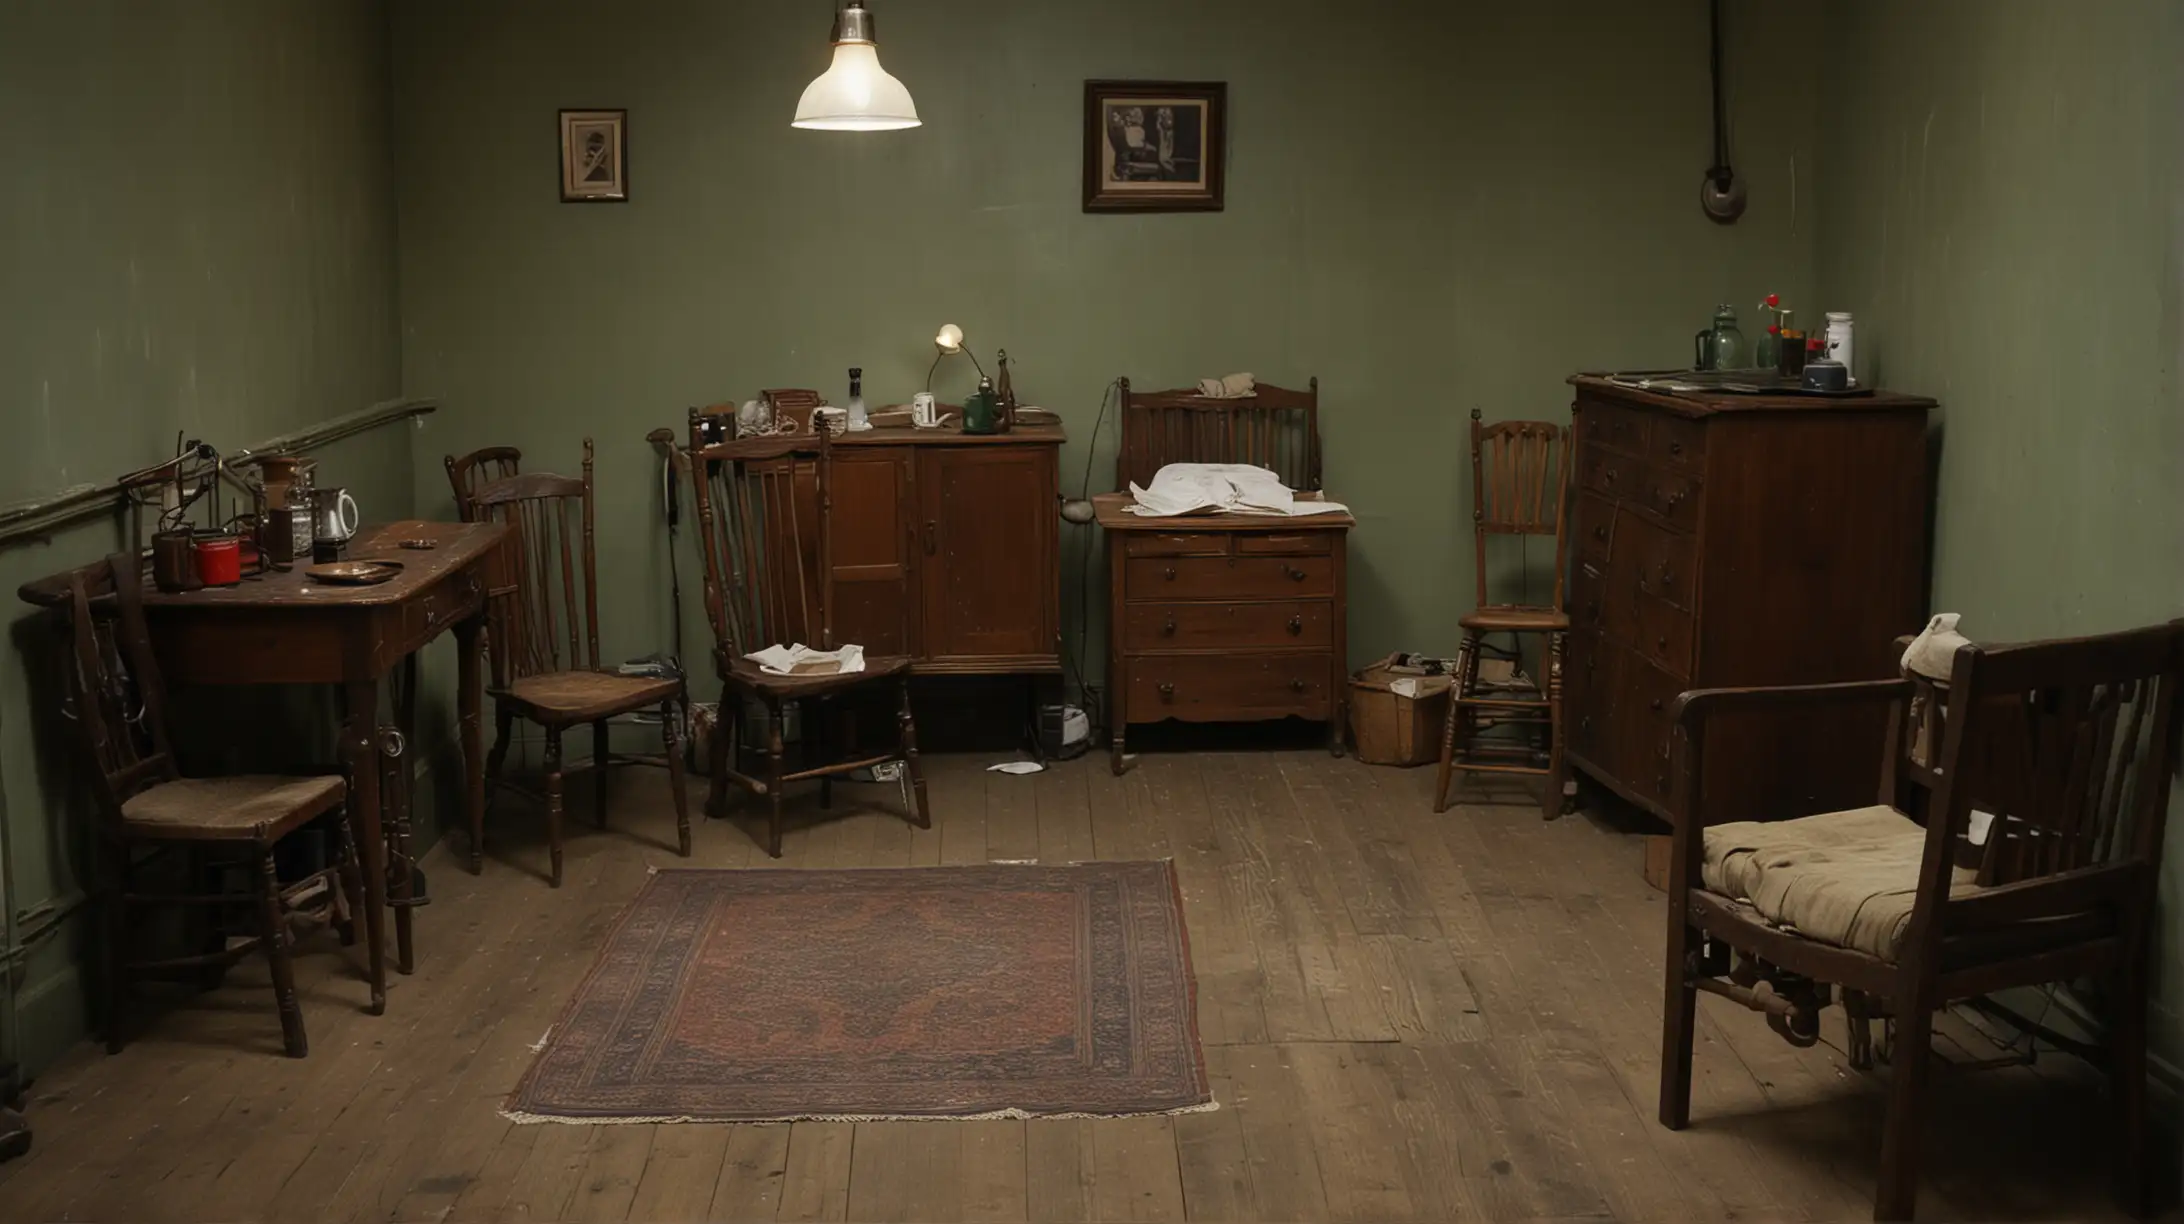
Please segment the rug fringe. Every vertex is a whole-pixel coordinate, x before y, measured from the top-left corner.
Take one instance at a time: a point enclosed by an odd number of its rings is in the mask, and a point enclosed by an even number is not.
[[[632,1125],[706,1123],[746,1125],[787,1124],[797,1122],[832,1122],[849,1123],[902,1121],[939,1122],[996,1120],[1081,1119],[1105,1119],[1210,1113],[1220,1109],[1219,1101],[1210,1099],[1202,1103],[1163,1110],[1115,1112],[1035,1112],[1012,1108],[969,1114],[940,1115],[926,1114],[852,1114],[796,1113],[764,1118],[742,1118],[726,1119],[688,1115],[660,1115],[584,1117],[541,1114],[505,1108],[497,1112],[500,1117],[518,1125],[552,1124],[575,1125]]]
[[[546,1048],[555,1026],[550,1025],[542,1034],[538,1041],[530,1045],[529,1049],[534,1052],[543,1052]]]

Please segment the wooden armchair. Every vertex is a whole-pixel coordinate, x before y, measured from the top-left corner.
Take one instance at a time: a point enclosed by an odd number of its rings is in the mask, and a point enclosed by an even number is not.
[[[606,770],[615,765],[644,764],[666,767],[676,814],[679,854],[687,858],[692,850],[678,714],[685,697],[682,678],[623,675],[601,666],[594,526],[594,444],[586,438],[581,479],[545,473],[512,476],[478,487],[469,497],[478,519],[508,523],[514,531],[511,589],[492,591],[488,617],[497,736],[485,772],[497,792],[514,719],[521,716],[545,731],[545,794],[552,887],[563,880],[563,733],[586,722],[592,725],[595,820],[603,828],[607,819]],[[660,755],[612,753],[609,734],[610,719],[654,707],[659,710],[664,751]],[[482,870],[483,812],[478,808],[470,843],[470,870]]]
[[[1315,376],[1303,392],[1258,382],[1252,395],[1228,398],[1207,397],[1192,389],[1145,392],[1133,391],[1127,378],[1119,380],[1122,443],[1117,455],[1117,490],[1127,490],[1132,483],[1148,484],[1161,467],[1171,463],[1247,463],[1271,469],[1292,491],[1316,491],[1322,489],[1320,440],[1317,424],[1318,383]]]
[[[831,805],[831,778],[892,761],[901,760],[909,779],[910,820],[920,828],[930,828],[926,787],[919,765],[909,691],[909,658],[867,655],[863,672],[800,676],[769,675],[744,656],[772,645],[836,649],[832,623],[830,504],[831,445],[825,433],[750,438],[705,446],[698,439],[701,412],[692,409],[690,455],[705,571],[705,604],[716,643],[714,660],[724,687],[711,753],[710,814],[725,815],[726,789],[730,782],[770,801],[766,849],[773,858],[782,855],[785,784],[818,779],[823,808]],[[893,686],[898,705],[898,742],[886,752],[836,756],[833,729],[836,699],[881,686]],[[739,758],[742,706],[751,697],[767,710],[767,769],[763,777],[741,772]],[[794,772],[785,767],[785,707],[800,704],[807,757]]]
[[[182,777],[170,746],[165,689],[156,665],[143,609],[139,565],[133,556],[121,555],[67,574],[70,649],[65,717],[76,727],[96,808],[100,895],[109,958],[105,1023],[108,1052],[117,1054],[126,1040],[131,983],[140,978],[201,974],[261,950],[269,962],[286,1054],[303,1058],[309,1047],[291,965],[291,916],[312,896],[321,896],[344,943],[354,942],[353,912],[365,896],[352,831],[346,817],[347,788],[341,775]],[[131,911],[156,904],[231,909],[246,902],[257,908],[257,936],[206,954],[152,960],[131,959]],[[131,878],[161,850],[188,854],[202,871],[240,864],[249,882],[248,894],[137,892]],[[292,833],[327,813],[335,813],[335,862],[285,886],[276,875],[275,847]]]
[[[445,456],[444,461],[460,520],[466,522],[475,521],[477,516],[472,500],[477,490],[485,484],[520,474],[521,452],[516,447],[492,446],[473,451],[461,457]]]
[[[1958,650],[1945,687],[1919,678],[1803,687],[1685,692],[1676,702],[1679,819],[1671,867],[1659,1118],[1670,1129],[1688,1125],[1696,994],[1703,989],[1767,1013],[1770,1025],[1798,1045],[1817,1039],[1818,1012],[1838,990],[1852,1022],[1854,1056],[1868,1015],[1891,1016],[1896,1038],[1874,1218],[1912,1218],[1934,1012],[1950,1001],[2012,987],[2093,979],[2112,983],[2111,1072],[2121,1123],[2120,1163],[2135,1207],[2143,1207],[2146,1187],[2146,1064],[2149,946],[2170,782],[2178,682],[2184,678],[2184,621],[2167,626],[2084,639]],[[1723,714],[1885,704],[1892,711],[1876,806],[1771,823],[1739,821],[1736,811],[1709,811],[1699,790],[1710,725]]]

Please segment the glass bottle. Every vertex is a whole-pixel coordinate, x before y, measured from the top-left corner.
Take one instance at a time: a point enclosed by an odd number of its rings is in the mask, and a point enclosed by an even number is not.
[[[1737,323],[1736,314],[1732,306],[1723,303],[1714,316],[1712,329],[1712,369],[1725,371],[1745,369],[1751,367],[1750,353]]]
[[[863,431],[871,428],[867,410],[861,389],[862,367],[850,367],[849,372],[849,399],[847,407],[847,429],[854,431]]]

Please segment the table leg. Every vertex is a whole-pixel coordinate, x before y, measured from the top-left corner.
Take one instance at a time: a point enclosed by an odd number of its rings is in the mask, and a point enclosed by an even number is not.
[[[353,822],[353,835],[362,861],[369,983],[371,990],[370,1014],[385,1013],[385,948],[386,868],[381,816],[377,734],[378,682],[370,678],[348,681],[345,686],[346,743],[351,789],[350,815]]]
[[[414,652],[402,660],[393,710],[400,736],[394,774],[395,795],[391,796],[393,848],[397,863],[390,889],[396,935],[396,968],[401,974],[413,974],[415,965],[414,933],[414,848],[412,842],[411,807],[414,797],[414,756],[418,670],[418,657]]]
[[[477,875],[482,869],[485,765],[481,723],[482,661],[489,637],[483,612],[458,623],[454,629],[458,652],[459,681],[458,711],[465,775],[465,806],[470,839],[469,851],[471,872]]]

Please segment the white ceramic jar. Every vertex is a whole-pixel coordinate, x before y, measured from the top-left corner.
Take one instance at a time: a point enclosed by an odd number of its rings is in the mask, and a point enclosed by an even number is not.
[[[1825,356],[1844,366],[1854,384],[1857,380],[1853,360],[1853,344],[1854,322],[1852,314],[1848,312],[1827,312],[1824,345]]]

